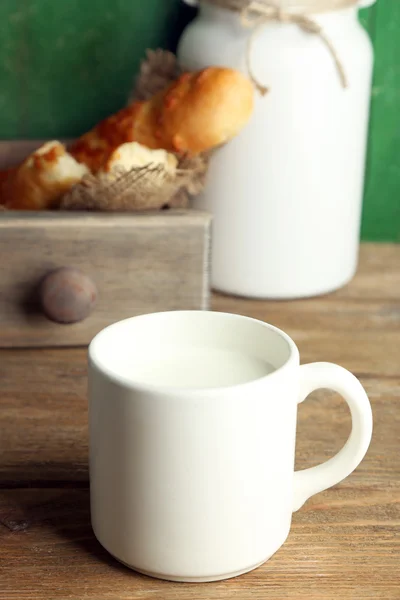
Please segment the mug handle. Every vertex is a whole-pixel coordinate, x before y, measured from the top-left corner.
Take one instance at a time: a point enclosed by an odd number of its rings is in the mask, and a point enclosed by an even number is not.
[[[300,403],[304,401],[311,392],[321,388],[330,389],[342,395],[350,408],[352,420],[352,431],[344,447],[333,457],[320,465],[300,471],[294,472],[294,499],[293,510],[297,512],[310,497],[331,487],[340,482],[353,472],[363,459],[367,451],[371,440],[373,423],[371,405],[364,389],[356,377],[345,369],[337,365],[329,363],[314,363],[300,367],[301,381]]]

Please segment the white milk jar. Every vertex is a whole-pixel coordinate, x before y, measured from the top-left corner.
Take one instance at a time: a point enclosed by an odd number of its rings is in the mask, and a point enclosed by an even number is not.
[[[212,65],[220,65],[239,69],[253,78],[257,89],[255,110],[250,122],[238,137],[214,153],[205,191],[195,202],[195,207],[210,211],[214,216],[213,235],[212,282],[214,288],[227,293],[251,297],[284,299],[305,297],[326,293],[341,287],[353,277],[357,267],[373,64],[373,51],[370,39],[358,20],[358,9],[375,0],[291,0],[272,3],[267,0],[200,0],[198,17],[184,30],[178,49],[178,59],[187,69],[197,69]],[[261,86],[266,86],[269,90],[263,96]],[[197,0],[184,0],[194,5]]]

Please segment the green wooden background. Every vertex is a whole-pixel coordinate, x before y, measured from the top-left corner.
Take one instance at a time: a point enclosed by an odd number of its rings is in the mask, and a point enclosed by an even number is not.
[[[180,32],[194,13],[177,0],[0,0],[0,139],[77,136],[90,127],[101,118],[120,108],[125,102],[139,64],[146,48],[164,47],[174,49]],[[361,19],[373,39],[376,52],[375,78],[372,93],[372,105],[363,226],[363,239],[400,241],[400,0],[379,0],[375,7],[362,11]]]

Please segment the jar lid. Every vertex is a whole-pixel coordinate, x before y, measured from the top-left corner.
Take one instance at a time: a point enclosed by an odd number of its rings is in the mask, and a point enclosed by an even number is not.
[[[311,13],[324,12],[334,10],[338,10],[353,6],[360,8],[368,7],[374,4],[378,0],[256,0],[254,4],[267,6],[288,11]],[[185,0],[183,1],[192,6],[196,6],[203,1],[209,4],[213,4],[221,7],[239,11],[251,4],[248,0]]]
[[[254,73],[251,62],[252,44],[261,27],[273,20],[280,22],[295,24],[306,33],[317,35],[329,51],[336,67],[342,87],[347,89],[348,83],[343,63],[334,45],[324,31],[320,23],[314,19],[314,15],[353,8],[359,8],[373,4],[375,0],[200,0],[201,3],[213,5],[220,8],[238,12],[240,16],[243,27],[251,28],[254,32],[249,37],[246,54],[247,69],[250,78],[260,93],[264,95],[268,92],[268,88],[260,82]],[[193,5],[193,0],[184,0],[188,3]],[[195,0],[197,4],[199,0]]]
[[[370,6],[376,2],[376,0],[275,0],[275,1],[269,3],[278,8],[290,11],[291,10],[298,9],[307,12],[314,12],[334,10],[339,10],[346,7],[355,6],[361,8]],[[265,0],[265,4],[268,4],[268,0]]]

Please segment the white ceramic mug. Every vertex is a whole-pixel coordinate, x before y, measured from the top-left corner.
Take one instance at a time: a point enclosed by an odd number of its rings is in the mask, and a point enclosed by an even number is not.
[[[137,571],[163,579],[192,582],[213,581],[236,576],[260,566],[279,549],[289,533],[292,514],[311,496],[334,485],[349,475],[363,459],[371,440],[372,414],[367,395],[358,380],[345,369],[327,362],[300,366],[298,349],[289,336],[272,326],[247,317],[213,312],[184,311],[143,315],[114,324],[98,334],[89,347],[90,443],[90,479],[92,524],[98,540],[117,559]],[[324,464],[294,473],[297,407],[314,389],[329,388],[341,394],[350,406],[353,430],[343,450]]]

